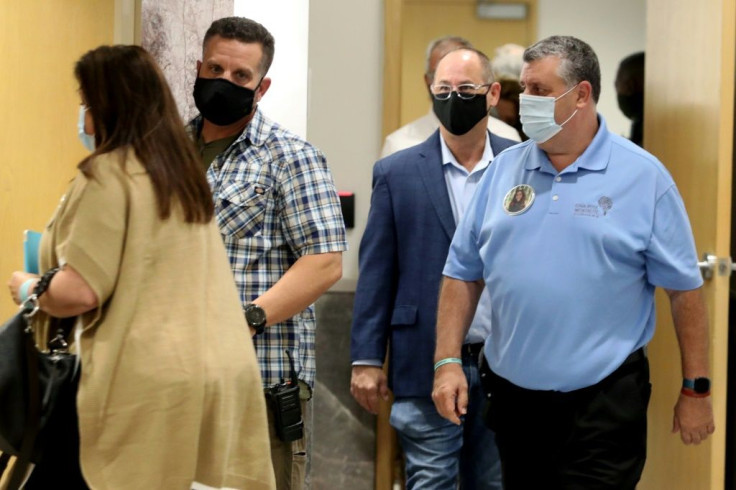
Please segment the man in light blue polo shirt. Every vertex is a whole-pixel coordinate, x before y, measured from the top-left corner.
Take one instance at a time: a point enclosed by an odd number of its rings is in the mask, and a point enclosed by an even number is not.
[[[595,107],[600,93],[600,71],[596,55],[587,44],[575,38],[555,36],[541,41],[525,50],[520,115],[528,141],[502,152],[484,175],[455,234],[445,268],[439,304],[433,397],[439,413],[456,424],[466,409],[467,390],[461,368],[454,362],[485,283],[491,298],[493,329],[485,344],[482,374],[490,400],[487,422],[496,431],[506,490],[540,488],[633,490],[642,472],[646,454],[646,413],[650,392],[648,363],[643,349],[653,336],[655,321],[653,292],[658,285],[667,291],[682,355],[683,388],[674,411],[674,426],[686,444],[702,442],[714,429],[708,374],[708,325],[694,243],[685,208],[673,180],[658,160],[626,139],[610,133]]]

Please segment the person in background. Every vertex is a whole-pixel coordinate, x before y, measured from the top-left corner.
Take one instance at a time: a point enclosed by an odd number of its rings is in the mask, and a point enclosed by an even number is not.
[[[620,62],[616,76],[615,83],[618,105],[623,114],[631,121],[631,126],[629,139],[639,146],[643,146],[644,91],[645,79],[645,52],[638,52],[625,58]]]
[[[42,271],[60,267],[40,301],[41,311],[53,318],[77,317],[73,344],[81,360],[81,376],[77,398],[80,446],[78,454],[50,453],[35,468],[25,488],[197,489],[202,488],[274,489],[275,485],[270,459],[266,410],[257,362],[218,228],[214,221],[211,195],[195,149],[181,125],[178,110],[164,77],[151,56],[138,46],[102,46],[83,55],[75,67],[81,101],[79,112],[79,136],[91,153],[78,164],[79,171],[46,228],[39,247]],[[15,271],[8,283],[15,303],[23,302],[40,278],[34,275]],[[38,343],[46,346],[46,329],[40,328]]]
[[[493,433],[483,423],[482,410],[485,400],[478,372],[478,354],[490,329],[490,305],[484,299],[457,358],[469,385],[469,407],[462,426],[452,424],[437,413],[431,398],[437,300],[442,270],[453,233],[481,177],[501,151],[516,143],[487,131],[488,110],[498,99],[499,85],[494,82],[488,57],[472,48],[460,48],[446,54],[438,63],[431,89],[434,111],[440,122],[439,128],[423,143],[379,160],[374,167],[371,207],[360,248],[360,272],[356,290],[351,339],[352,376],[350,393],[367,411],[376,413],[380,399],[388,399],[389,384],[395,397],[391,410],[390,423],[397,431],[405,457],[408,489],[449,489],[458,487],[465,489],[500,489],[500,463]],[[388,380],[381,366],[390,350]]]
[[[430,107],[429,113],[405,125],[388,135],[385,140],[381,153],[381,157],[385,157],[399,150],[414,146],[425,141],[428,137],[436,131],[440,124],[438,118]],[[429,43],[426,54],[424,81],[428,91],[430,102],[433,98],[430,87],[432,83],[437,65],[440,59],[450,51],[461,47],[472,48],[471,42],[461,37],[455,36],[446,36],[434,40]],[[519,134],[516,130],[504,122],[494,117],[488,117],[488,128],[493,134],[516,141],[521,141]]]
[[[302,489],[307,477],[306,466],[311,428],[311,393],[315,377],[315,317],[313,303],[342,275],[342,251],[347,249],[345,228],[337,193],[324,156],[317,148],[266,117],[257,106],[272,84],[267,74],[274,55],[274,38],[262,24],[243,17],[229,17],[214,21],[204,36],[202,60],[197,62],[197,77],[194,88],[194,101],[200,113],[189,125],[189,131],[199,148],[202,170],[206,175],[214,195],[215,213],[226,247],[245,316],[252,332],[265,390],[290,378],[290,356],[293,361],[301,392],[301,410],[305,427],[302,436],[293,441],[279,435],[277,411],[269,402],[269,423],[272,455],[278,489]]]
[[[496,80],[520,80],[521,71],[523,63],[523,55],[525,48],[517,44],[509,43],[496,48],[495,55],[492,60],[493,73]]]
[[[500,95],[498,104],[491,110],[491,114],[517,130],[523,142],[529,138],[524,134],[519,117],[519,96],[522,91],[519,82],[523,59],[524,47],[516,44],[506,44],[496,49],[492,64],[495,77],[501,87]]]
[[[596,107],[600,94],[600,70],[597,56],[587,43],[570,36],[554,36],[540,41],[525,51],[522,73],[521,120],[530,140],[503,152],[485,173],[454,236],[445,266],[438,311],[435,362],[444,363],[435,373],[433,397],[440,414],[457,425],[468,408],[468,385],[461,366],[446,360],[458,358],[482,290],[490,291],[492,330],[484,345],[481,373],[490,402],[486,420],[496,432],[506,490],[523,490],[543,488],[633,490],[640,478],[646,458],[647,410],[651,389],[645,347],[655,332],[654,291],[661,286],[668,296],[679,346],[683,383],[674,409],[673,428],[686,444],[699,444],[714,431],[709,374],[708,322],[693,236],[683,202],[671,176],[657,159],[629,141],[610,132]],[[528,206],[521,212],[510,214],[503,205],[519,185],[524,185]]]

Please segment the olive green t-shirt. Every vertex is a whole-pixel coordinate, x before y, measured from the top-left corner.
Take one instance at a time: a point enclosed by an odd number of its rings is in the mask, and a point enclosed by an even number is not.
[[[197,144],[205,171],[208,169],[214,159],[221,154],[238,138],[239,134],[216,140],[206,143],[200,134],[197,140]]]

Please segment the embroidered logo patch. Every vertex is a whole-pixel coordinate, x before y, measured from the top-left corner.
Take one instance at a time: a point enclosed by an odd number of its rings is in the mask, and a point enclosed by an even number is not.
[[[535,194],[534,190],[530,185],[522,184],[514,187],[508,191],[503,201],[503,207],[507,214],[512,215],[517,215],[525,212],[530,208],[535,198]]]
[[[606,196],[602,196],[596,204],[577,203],[574,207],[574,216],[581,216],[597,218],[602,216],[606,216],[608,212],[612,209],[613,205],[612,199]]]
[[[598,204],[603,211],[603,215],[605,216],[610,209],[611,209],[613,204],[611,199],[607,196],[603,196],[598,200]]]

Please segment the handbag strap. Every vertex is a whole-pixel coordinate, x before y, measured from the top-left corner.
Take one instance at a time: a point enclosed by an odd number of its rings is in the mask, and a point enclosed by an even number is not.
[[[36,284],[33,291],[33,295],[35,295],[37,299],[47,290],[50,284],[51,280],[54,276],[60,269],[58,266],[47,271],[39,280]]]
[[[20,489],[26,477],[35,441],[40,430],[40,417],[41,413],[38,351],[33,336],[33,332],[30,326],[33,316],[38,310],[38,299],[47,289],[52,278],[61,269],[57,267],[46,272],[37,283],[33,293],[22,307],[26,311],[22,314],[27,325],[24,333],[28,381],[29,411],[27,415],[26,424],[20,450],[13,467],[12,475],[7,486],[7,490],[13,490]]]

